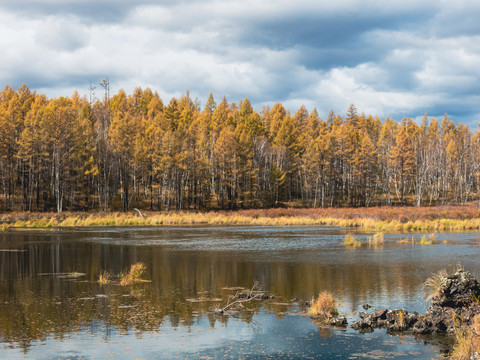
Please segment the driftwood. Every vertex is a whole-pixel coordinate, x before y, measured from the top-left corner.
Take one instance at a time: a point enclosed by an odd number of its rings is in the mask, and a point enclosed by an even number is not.
[[[230,296],[226,306],[216,311],[217,314],[223,314],[230,308],[234,306],[238,306],[243,307],[243,303],[248,302],[255,300],[265,299],[267,295],[263,292],[254,289],[258,288],[258,284],[256,281],[248,293],[241,293],[237,292],[234,296]],[[231,302],[230,301],[234,299],[238,299]]]
[[[143,214],[142,213],[139,209],[135,208],[132,209],[137,212],[143,219],[146,219],[146,216]]]

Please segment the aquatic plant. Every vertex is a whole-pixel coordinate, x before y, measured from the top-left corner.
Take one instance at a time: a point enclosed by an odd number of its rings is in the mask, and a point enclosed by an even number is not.
[[[436,244],[436,237],[434,233],[433,233],[428,236],[424,234],[421,239],[420,244],[423,245],[429,245]]]
[[[109,284],[112,280],[112,274],[109,272],[105,270],[99,274],[98,284],[104,285]]]
[[[384,243],[384,235],[382,232],[378,232],[374,234],[373,237],[368,237],[368,241],[369,245],[377,246],[385,244]]]
[[[356,240],[354,236],[350,234],[347,234],[344,240],[344,245],[350,247],[358,247],[362,245],[362,243],[361,242]]]
[[[327,291],[323,291],[318,295],[317,299],[312,298],[308,312],[308,316],[317,317],[329,318],[338,316],[339,313],[337,307],[337,302],[333,295]]]
[[[397,241],[397,243],[402,244],[410,244],[414,245],[415,243],[414,236],[412,235],[411,239],[406,238],[400,239],[402,240]]]
[[[132,265],[131,266],[128,272],[122,272],[120,276],[121,277],[120,281],[120,285],[124,286],[125,285],[129,285],[134,284],[134,283],[143,281],[142,276],[146,273],[146,269],[147,269],[145,264],[141,262],[139,262]]]
[[[448,273],[446,269],[442,269],[436,273],[429,278],[424,282],[423,286],[425,297],[425,301],[428,302],[434,297],[438,295],[439,294],[442,287],[442,282],[447,278],[448,274]]]

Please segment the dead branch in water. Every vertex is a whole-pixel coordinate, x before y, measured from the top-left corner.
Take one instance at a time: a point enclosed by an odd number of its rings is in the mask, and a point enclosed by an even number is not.
[[[258,282],[255,281],[253,286],[252,287],[249,292],[242,294],[238,292],[233,296],[230,296],[226,306],[219,310],[218,312],[222,314],[228,309],[235,305],[240,305],[238,306],[243,307],[243,303],[251,301],[257,299],[263,299],[266,293],[256,290],[259,286]],[[234,299],[239,299],[232,302],[229,302]]]

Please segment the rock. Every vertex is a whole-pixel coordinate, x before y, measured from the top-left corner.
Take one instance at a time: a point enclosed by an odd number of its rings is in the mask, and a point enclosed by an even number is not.
[[[388,310],[386,309],[375,309],[372,313],[372,318],[378,322],[380,320],[386,320],[387,318],[387,316],[386,315]]]
[[[327,325],[339,327],[343,327],[347,326],[347,320],[345,316],[341,316],[343,317],[334,317],[325,319],[324,323]]]
[[[460,321],[464,324],[470,324],[475,315],[480,313],[480,302],[475,300],[480,298],[480,284],[469,272],[459,268],[454,274],[444,277],[441,281],[440,287],[437,294],[432,299],[432,303],[429,307],[424,315],[416,312],[410,314],[404,309],[391,310],[383,309],[376,309],[371,313],[363,312],[359,312],[360,321],[352,323],[352,328],[362,332],[371,331],[376,328],[386,328],[388,333],[407,332],[415,334],[454,334],[455,328],[455,321]]]
[[[455,273],[448,276],[441,281],[441,285],[438,294],[432,298],[432,306],[448,307],[453,308],[465,307],[471,304],[474,297],[477,298],[480,296],[480,283],[475,279],[471,273],[462,269],[458,269]]]

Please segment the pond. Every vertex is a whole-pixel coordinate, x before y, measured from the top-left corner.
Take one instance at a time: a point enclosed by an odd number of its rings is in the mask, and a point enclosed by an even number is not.
[[[19,230],[0,233],[0,358],[11,359],[214,359],[218,358],[273,359],[327,358],[352,359],[386,358],[393,359],[430,359],[439,357],[445,339],[432,337],[392,336],[381,330],[363,335],[349,328],[345,330],[323,327],[304,315],[306,301],[324,290],[331,291],[340,302],[340,312],[346,314],[350,324],[357,319],[363,305],[368,303],[374,307],[402,308],[423,313],[426,309],[422,284],[427,278],[442,268],[460,263],[478,278],[479,232],[437,234],[438,244],[424,246],[396,243],[407,235],[387,233],[383,247],[346,248],[342,241],[351,230],[325,227],[149,227],[145,228],[107,228],[40,230]],[[235,316],[217,316],[214,310],[224,307],[239,288],[250,289],[255,283],[276,298],[265,301],[251,301]],[[101,286],[97,280],[103,270],[117,275],[139,260],[146,264],[149,281],[122,287],[116,282]],[[370,234],[356,233],[357,239],[365,239]],[[409,235],[419,240],[423,234]]]

